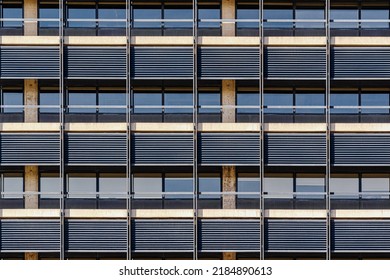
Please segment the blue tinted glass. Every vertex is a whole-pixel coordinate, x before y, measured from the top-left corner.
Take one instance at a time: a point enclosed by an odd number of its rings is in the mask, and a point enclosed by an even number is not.
[[[73,92],[69,92],[69,107],[68,112],[71,113],[96,113],[96,107],[90,107],[92,106],[96,106],[96,93],[94,92],[87,92],[81,93]],[[83,108],[83,106],[88,106],[88,108]],[[71,108],[73,107],[72,106],[78,106],[76,107]]]
[[[220,106],[221,104],[220,93],[206,93],[202,92],[204,93],[199,93],[199,98],[198,102],[200,107],[199,109],[199,113],[220,113],[220,111],[221,109],[217,107],[215,108],[202,108],[202,106]]]
[[[259,11],[258,7],[247,8],[246,6],[238,6],[237,9],[237,19],[240,20],[240,19],[245,20],[255,20],[254,22],[250,21],[251,22],[237,22],[237,27],[240,28],[258,28],[259,26],[258,19],[259,21]]]
[[[325,103],[324,94],[311,94],[303,93],[301,94],[297,93],[296,96],[296,106],[325,106]],[[296,113],[309,114],[322,114],[324,113],[324,109],[316,108],[296,108]]]
[[[109,20],[111,21],[110,22],[99,22],[99,27],[120,27],[125,28],[126,26],[126,22],[122,20],[127,20],[126,19],[126,11],[124,6],[122,7],[123,6],[115,7],[116,6],[108,8],[104,7],[99,7],[98,12],[98,18],[100,19],[104,19]],[[122,21],[112,21],[110,20],[121,20]]]
[[[220,19],[220,7],[203,6],[205,7],[200,6],[198,10],[198,17],[200,21],[198,24],[199,29],[200,28],[219,28],[220,26],[220,22],[216,21],[211,22],[203,21],[204,20],[210,20]]]
[[[39,101],[40,105],[49,106],[58,106],[58,108],[52,107],[54,108],[40,108],[39,111],[41,113],[58,113],[60,112],[59,105],[60,100],[59,97],[59,93],[57,92],[40,92],[39,95]]]
[[[266,93],[268,94],[264,94],[264,106],[293,106],[293,95],[291,94],[274,94]],[[288,114],[293,112],[293,108],[265,108],[264,111],[265,113],[274,114],[276,113],[281,114]]]
[[[58,21],[39,21],[39,27],[43,27],[46,28],[48,27],[57,28],[59,27],[59,11],[58,7],[40,7],[39,10],[39,18],[42,19],[57,19]]]
[[[160,93],[134,93],[134,113],[162,113],[162,94]],[[153,108],[137,108],[137,106],[153,106]]]
[[[157,6],[159,7],[147,8],[140,8],[134,7],[133,12],[133,21],[134,19],[133,26],[135,28],[160,28],[162,24],[160,20],[161,20],[161,7]],[[138,22],[135,20],[152,20],[150,21],[146,21]]]
[[[257,198],[260,196],[259,191],[260,193],[260,181],[259,177],[248,177],[240,176],[239,175],[237,184],[238,192],[238,198]],[[257,193],[259,194],[241,194],[243,193]]]
[[[104,93],[100,92],[99,95],[99,105],[102,106],[126,106],[126,94],[124,93],[114,93],[116,92]],[[99,113],[126,113],[126,108],[99,108]]]
[[[165,113],[192,113],[192,108],[179,108],[184,106],[189,107],[187,106],[192,106],[193,102],[193,98],[192,93],[165,93],[164,100],[165,106],[178,106],[178,108],[165,108]]]
[[[19,18],[23,18],[23,11],[22,7],[12,6],[3,5],[2,10],[3,8],[3,18],[6,19]],[[21,21],[3,21],[3,26],[6,27],[21,27],[23,26],[23,22]]]
[[[358,18],[358,11],[355,7],[355,9],[331,9],[330,14],[330,16],[331,20],[357,20]],[[341,28],[339,29],[346,28],[357,28],[358,26],[358,22],[331,22],[331,28]]]
[[[282,22],[277,22],[277,20],[292,20],[293,18],[293,10],[291,9],[265,9],[264,12],[264,18],[265,22],[264,24],[264,28],[292,28],[293,24],[293,22],[292,21]],[[267,20],[272,20],[268,23]]]
[[[331,106],[342,106],[340,107],[347,106],[358,106],[358,94],[343,94],[333,93],[335,94],[331,94]],[[358,113],[358,108],[331,108],[331,113],[334,114],[354,114]]]
[[[89,28],[93,28],[96,26],[95,17],[95,11],[96,11],[94,7],[78,7],[74,6],[76,7],[68,7],[68,19],[72,20],[68,22],[68,26],[71,27]]]
[[[324,10],[318,9],[296,9],[296,19],[307,20],[324,20]],[[312,22],[308,21],[310,22],[296,22],[295,26],[298,28],[324,28],[326,24],[319,22]]]
[[[6,113],[23,113],[23,103],[24,105],[23,97],[23,93],[21,92],[10,92],[4,91],[3,94],[3,105],[7,105],[20,106],[22,107],[15,108],[3,108],[3,112]]]
[[[164,13],[164,19],[173,20],[178,20],[177,22],[172,22],[166,21],[163,25],[167,28],[192,28],[192,19],[193,17],[192,12],[192,8],[184,7],[173,7],[165,6]],[[181,20],[187,20],[186,22],[180,21]]]
[[[362,20],[385,20],[389,20],[389,10],[387,9],[362,9],[361,12],[361,16]],[[389,28],[389,22],[364,22],[364,21],[360,24],[362,28]]]
[[[188,192],[189,194],[165,194],[165,198],[170,199],[191,199],[192,197],[193,187],[193,183],[192,178],[182,178],[168,177],[170,178],[165,178],[165,192],[168,193],[172,192],[181,193],[185,192],[186,193]]]
[[[258,114],[259,114],[259,108],[241,108],[238,106],[259,106],[259,94],[257,93],[238,93],[237,96],[237,104],[238,108],[237,109],[237,113]]]
[[[219,177],[199,177],[199,192],[203,193],[212,192],[221,192],[221,178]],[[199,198],[202,199],[216,199],[220,198],[220,195],[216,194],[199,194]]]
[[[389,106],[389,94],[383,94],[370,93],[366,94],[361,94],[361,106]],[[385,114],[389,113],[389,109],[383,108],[363,108],[362,107],[361,112],[367,114]]]

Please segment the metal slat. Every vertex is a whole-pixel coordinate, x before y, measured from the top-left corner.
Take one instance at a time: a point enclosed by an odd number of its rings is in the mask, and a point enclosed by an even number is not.
[[[258,220],[208,220],[204,219],[199,221],[199,236],[200,240],[199,247],[202,252],[220,252],[224,251],[245,252],[258,252],[260,249],[260,224]]]
[[[390,163],[390,134],[353,134],[335,133],[332,138],[332,154],[333,164],[341,166],[343,165],[354,166],[388,166]]]
[[[332,223],[332,250],[336,252],[390,252],[390,220],[334,220]]]
[[[193,165],[193,135],[190,133],[168,133],[164,134],[156,133],[134,133],[132,137],[132,161],[134,165]]]
[[[352,48],[342,47],[334,47],[332,50],[333,67],[332,68],[332,77],[335,79],[386,79],[390,78],[390,47],[356,47]]]
[[[291,165],[299,166],[306,165],[326,165],[326,134],[304,134],[268,133],[266,136],[266,164],[270,166],[272,165],[276,166]]]
[[[144,220],[136,219],[132,221],[132,247],[134,252],[191,252],[193,249],[194,236],[193,225],[193,220]]]
[[[15,220],[10,220],[4,219],[0,221],[0,248],[1,252],[58,252],[60,249],[60,224],[59,220],[25,220],[21,219]]]
[[[127,220],[78,220],[68,219],[66,223],[66,240],[65,249],[70,252],[126,252],[127,248]]]
[[[259,165],[260,151],[260,141],[258,133],[201,133],[199,139],[200,161],[201,165]]]
[[[79,47],[69,46],[65,48],[66,64],[66,77],[71,78],[80,79],[84,78],[88,79],[92,78],[117,79],[126,79],[126,47]]]
[[[284,79],[288,80],[293,79],[326,79],[326,47],[320,47],[267,47],[265,50],[265,70],[267,79]]]
[[[59,57],[60,53],[58,47],[45,47],[41,46],[37,47],[28,47],[22,46],[18,47],[14,46],[0,46],[0,73],[1,78],[14,79],[33,79],[44,78],[48,79],[51,78],[58,79],[60,75]]]
[[[59,134],[53,133],[1,133],[0,135],[1,165],[60,165],[60,139]]]
[[[200,47],[198,54],[199,76],[202,79],[241,79],[239,78],[255,79],[259,78],[259,47]]]
[[[269,252],[326,252],[326,220],[276,220],[268,219],[266,222],[266,250]]]
[[[126,143],[127,139],[125,133],[66,133],[66,145],[67,143],[66,151],[67,161],[68,165],[121,165],[125,166],[127,157],[126,153],[127,149]]]
[[[171,78],[176,79],[192,79],[193,75],[193,55],[191,47],[132,47],[131,52],[131,74],[134,79],[167,79]]]

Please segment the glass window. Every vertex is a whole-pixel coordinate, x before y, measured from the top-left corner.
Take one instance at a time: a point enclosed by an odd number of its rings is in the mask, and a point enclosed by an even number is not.
[[[198,5],[198,17],[199,21],[198,26],[200,28],[220,28],[220,22],[218,21],[206,21],[209,20],[219,20],[221,19],[221,15],[220,6],[208,5]]]
[[[361,23],[361,27],[364,28],[389,28],[389,22],[364,22],[364,20],[389,20],[389,10],[388,8],[378,9],[366,8],[362,8],[361,13],[361,19],[363,20]]]
[[[39,18],[44,20],[39,22],[39,27],[42,28],[58,28],[59,26],[59,10],[58,3],[57,5],[53,4],[55,5],[39,5]],[[58,21],[44,21],[46,19],[57,19]]]
[[[126,93],[122,92],[99,92],[98,99],[99,97],[99,106],[121,106],[124,108],[99,108],[99,113],[111,113],[122,114],[126,113]]]
[[[285,175],[284,177],[278,176],[273,176],[265,177],[264,180],[264,192],[268,192],[267,198],[283,198],[281,199],[293,198],[293,179],[292,175]]]
[[[71,91],[67,94],[69,94],[69,105],[68,112],[71,113],[96,113],[96,107],[93,107],[97,105],[96,101],[96,92],[71,92]],[[74,107],[72,109],[72,106],[76,106]],[[87,107],[82,107],[85,106]]]
[[[295,95],[296,101],[296,106],[325,106],[325,95],[323,94],[317,93],[313,94],[305,93],[298,93]],[[325,113],[325,109],[315,108],[296,108],[295,112],[297,113],[304,114],[323,114]]]
[[[336,177],[330,178],[330,192],[334,192],[333,198],[338,199],[355,199],[359,197],[359,179],[356,174],[356,176],[350,176],[346,175],[345,177],[338,176]]]
[[[221,192],[221,179],[220,174],[200,174],[198,180],[199,184],[198,186],[200,194],[199,195],[199,199],[218,199],[220,198],[220,194],[205,194],[203,193],[212,192]]]
[[[162,113],[162,94],[160,93],[134,93],[134,113]],[[153,108],[137,108],[137,106],[150,106]]]
[[[259,198],[260,194],[260,179],[258,174],[250,174],[240,173],[238,174],[237,183],[237,190],[238,194],[237,198]],[[244,194],[246,193],[259,193],[257,194]]]
[[[23,193],[24,189],[24,185],[23,174],[15,173],[5,173],[3,176],[3,190],[1,190],[5,193],[3,194],[3,198],[16,199],[21,199],[24,197]]]
[[[96,10],[95,6],[80,6],[77,5],[73,6],[68,6],[68,11],[67,9],[68,17],[68,27],[89,28],[94,28],[96,25]]]
[[[362,187],[362,191],[363,193],[362,198],[367,199],[388,199],[389,197],[389,178],[387,174],[363,174],[361,181]]]
[[[165,181],[165,198],[170,199],[192,199],[193,185],[192,175],[176,174],[166,174]],[[190,194],[168,194],[171,193],[183,193],[186,192]]]
[[[325,16],[324,9],[303,8],[300,8],[296,9],[295,14],[297,20],[324,20]],[[297,21],[299,22],[294,23],[297,28],[322,28],[326,27],[324,23],[314,21],[312,22],[308,21],[302,22]]]
[[[241,22],[237,22],[237,28],[258,28],[259,26],[259,10],[258,6],[246,5],[237,5],[237,12],[236,16],[238,20],[252,20],[254,21]]]
[[[324,176],[319,174],[317,175],[312,174],[308,175],[302,174],[303,175],[297,174],[296,183],[296,197],[298,198],[309,199],[319,199],[324,198],[325,184],[325,180]],[[321,194],[314,194],[316,193],[323,193]],[[300,193],[304,193],[305,194],[300,194]]]
[[[344,108],[331,108],[331,113],[334,114],[357,114],[358,112],[358,108],[346,108],[349,107],[358,106],[358,94],[350,94],[338,93],[335,93],[331,94],[331,107],[338,107],[336,106],[342,107],[346,107]]]
[[[60,107],[59,109],[60,103],[60,97],[59,92],[55,91],[50,91],[52,92],[46,91],[40,91],[39,94],[39,105],[48,106],[57,106],[57,108],[53,107],[49,108],[39,108],[39,112],[42,113],[59,113],[60,111]]]
[[[60,199],[61,191],[61,178],[60,180],[59,174],[47,173],[42,173],[41,172],[39,186],[40,184],[40,198],[45,199]]]
[[[361,106],[389,106],[389,94],[369,93],[365,93],[367,94],[361,94]],[[389,113],[389,109],[383,108],[366,108],[362,107],[361,112],[365,114],[385,114]]]
[[[281,94],[268,93],[264,94],[264,106],[268,107],[269,106],[293,106],[293,96],[291,93],[285,94]],[[289,114],[293,113],[293,108],[266,108],[265,107],[264,112],[270,114]]]
[[[15,4],[14,5],[10,4],[4,4],[2,5],[3,19],[22,19],[23,17],[23,11],[22,4],[19,5]],[[3,21],[3,27],[9,27],[11,28],[20,27],[24,26],[22,21],[9,21],[5,20],[7,21]]]
[[[126,26],[126,10],[124,5],[119,6],[111,5],[100,5],[98,8],[98,18],[100,19],[111,20],[109,21],[103,21],[99,22],[99,27],[103,27],[118,28],[118,27],[125,28]],[[119,20],[120,21],[115,21],[115,20]]]
[[[184,107],[193,106],[193,97],[192,93],[165,93],[164,98],[165,107],[166,106],[177,106],[179,107],[171,108],[165,108],[165,113],[192,113],[192,108],[182,108]]]
[[[174,22],[165,21],[164,25],[167,28],[192,28],[192,21],[193,15],[191,6],[176,6],[178,5],[173,6],[165,5],[164,10],[164,19],[171,20],[177,20]],[[181,20],[185,20],[186,21],[181,21]]]
[[[351,8],[349,9],[331,9],[330,12],[330,17],[331,21],[335,21],[337,22],[335,22],[331,22],[331,28],[347,29],[354,28],[358,28],[358,22],[338,22],[336,21],[338,20],[358,20],[358,9],[356,8]]]
[[[140,7],[134,6],[133,9],[133,21],[134,19],[133,26],[135,28],[161,28],[161,21],[157,21],[162,19],[162,11],[161,6],[150,6]],[[143,20],[141,21],[136,21],[138,20]],[[151,20],[152,21],[147,21],[147,20]]]
[[[264,28],[292,28],[293,26],[293,8],[287,9],[265,8],[263,14],[265,22],[264,23]],[[282,20],[280,21],[278,23],[278,20]],[[292,20],[290,21],[285,21],[287,20]]]
[[[198,113],[207,113],[211,114],[213,113],[217,114],[221,112],[221,111],[220,107],[210,108],[202,108],[202,106],[221,106],[221,96],[219,92],[218,93],[206,92],[199,92],[198,97],[198,102],[200,107],[198,111],[200,112]]]
[[[10,108],[4,107],[3,110],[4,113],[23,113],[24,111],[23,104],[24,106],[23,93],[24,92],[18,92],[3,90],[3,105],[7,106],[8,105],[15,106],[19,106],[21,107],[16,107]]]
[[[68,179],[68,197],[71,198],[96,198],[96,192],[97,188],[96,183],[96,174],[92,173],[86,173],[84,174],[69,174]]]
[[[161,174],[136,174],[134,175],[133,184],[134,198],[137,199],[161,199],[162,197],[162,178]]]
[[[260,106],[259,94],[257,93],[242,92],[238,92],[237,95],[237,107],[238,105],[237,112],[239,114],[259,114],[259,108],[240,108],[240,106]]]
[[[127,193],[127,179],[125,174],[117,174],[101,173],[99,176],[99,197],[102,198],[125,198]]]

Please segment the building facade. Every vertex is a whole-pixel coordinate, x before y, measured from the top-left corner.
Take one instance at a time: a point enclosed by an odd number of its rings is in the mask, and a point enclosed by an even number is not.
[[[389,1],[353,0],[308,1],[304,0],[193,0],[108,0],[104,1],[2,0],[0,8],[0,259],[372,259],[389,258],[390,248],[390,6]]]

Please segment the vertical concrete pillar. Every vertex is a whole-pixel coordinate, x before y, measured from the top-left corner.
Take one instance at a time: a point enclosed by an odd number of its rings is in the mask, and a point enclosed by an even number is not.
[[[235,18],[235,0],[222,0],[222,19],[230,20],[234,20]],[[223,22],[222,25],[222,36],[235,36],[235,23],[233,22]]]
[[[222,191],[225,192],[235,192],[236,190],[236,170],[235,166],[223,166],[222,169]],[[236,196],[233,194],[226,194],[228,195],[223,195],[223,209],[235,209],[236,207]]]
[[[23,7],[24,11],[24,18],[29,19],[33,19],[35,20],[30,21],[30,20],[24,22],[24,35],[27,36],[37,36],[38,34],[38,22],[34,19],[38,19],[38,0],[25,0],[23,1],[24,5]]]
[[[23,259],[28,260],[38,260],[38,253],[26,252],[25,254],[25,258]]]
[[[222,83],[222,103],[223,107],[222,114],[222,122],[227,123],[234,123],[235,121],[235,106],[234,108],[236,101],[235,84],[235,80],[223,80]]]
[[[24,117],[25,122],[38,122],[38,108],[36,107],[27,107],[30,106],[37,106],[38,104],[38,80],[32,80],[26,79],[28,80],[24,80],[24,102],[25,106]]]
[[[224,252],[223,255],[223,260],[236,260],[236,253],[234,252]]]

